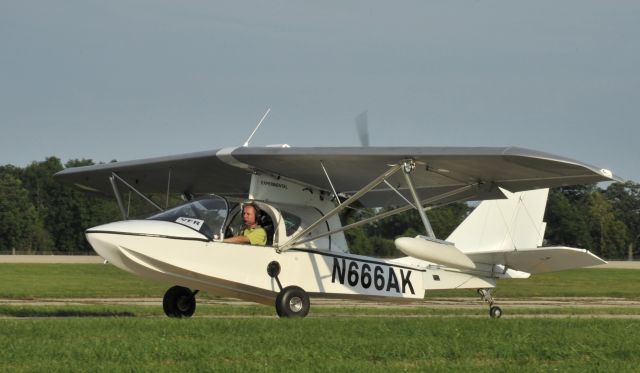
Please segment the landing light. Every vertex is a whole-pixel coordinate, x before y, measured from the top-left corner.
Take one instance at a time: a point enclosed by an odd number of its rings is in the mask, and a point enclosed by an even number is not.
[[[610,178],[614,177],[613,176],[612,172],[610,170],[606,169],[601,169],[600,172],[603,176]]]

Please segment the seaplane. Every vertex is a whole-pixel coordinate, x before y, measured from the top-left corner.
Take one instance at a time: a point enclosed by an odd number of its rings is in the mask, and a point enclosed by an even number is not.
[[[620,180],[611,171],[557,155],[516,147],[337,147],[246,146],[240,146],[186,154],[65,169],[54,176],[59,181],[81,189],[115,196],[124,220],[86,229],[86,238],[97,254],[113,265],[134,274],[170,285],[163,298],[163,309],[168,317],[190,317],[195,313],[197,292],[201,290],[216,296],[231,297],[273,306],[279,317],[305,317],[309,312],[312,298],[336,298],[397,301],[423,300],[427,292],[442,289],[474,289],[489,307],[489,317],[498,318],[504,313],[491,295],[499,279],[522,279],[534,274],[602,264],[604,260],[584,249],[565,247],[542,247],[545,228],[543,220],[548,188]],[[424,235],[395,238],[395,247],[407,256],[396,258],[380,258],[351,254],[344,231],[409,210],[417,210],[424,227]],[[477,201],[477,206],[446,239],[436,237],[425,211],[458,201]],[[244,205],[254,205],[257,223],[265,230],[266,245],[237,244],[226,241],[242,232]],[[138,195],[158,210],[146,219],[130,219],[123,192]],[[344,226],[339,214],[346,209],[373,208],[376,215]],[[169,195],[181,195],[185,202],[169,209]],[[148,196],[167,195],[165,207]]]

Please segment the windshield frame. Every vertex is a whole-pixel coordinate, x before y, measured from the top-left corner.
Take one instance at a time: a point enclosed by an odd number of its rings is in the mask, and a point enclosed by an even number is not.
[[[211,241],[223,240],[224,236],[224,229],[229,218],[230,209],[228,200],[221,196],[214,194],[207,194],[207,195],[196,198],[156,214],[147,217],[146,220],[154,220],[172,222],[189,228],[199,233]],[[210,208],[204,203],[210,202],[217,203],[221,202],[225,205],[218,209]],[[211,216],[212,212],[218,216]],[[224,217],[220,214],[224,211]],[[213,217],[214,222],[210,221]]]

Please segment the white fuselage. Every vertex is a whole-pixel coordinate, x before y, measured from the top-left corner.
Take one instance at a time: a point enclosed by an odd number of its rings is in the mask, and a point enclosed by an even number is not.
[[[375,299],[422,299],[426,289],[491,288],[495,286],[495,277],[490,273],[475,273],[446,268],[412,258],[396,259],[380,259],[348,253],[343,232],[328,234],[279,253],[276,248],[286,242],[334,206],[325,193],[293,182],[256,174],[252,180],[251,197],[261,200],[257,204],[263,212],[269,215],[273,226],[273,246],[258,246],[224,243],[216,231],[209,237],[195,226],[189,224],[186,220],[202,223],[206,221],[184,216],[172,221],[152,220],[135,220],[116,222],[92,228],[86,231],[87,239],[98,254],[117,267],[144,277],[224,296],[229,296],[271,305],[280,289],[277,280],[268,275],[267,266],[274,261],[280,265],[281,271],[278,278],[283,288],[294,285],[303,289],[312,296],[345,297],[361,297]],[[311,232],[312,236],[340,227],[340,220],[336,216]],[[240,210],[237,206],[225,216],[225,229],[232,225]]]
[[[283,287],[291,285],[299,286],[312,295],[331,294],[339,296],[359,295],[373,297],[423,298],[424,294],[423,277],[425,269],[397,264],[391,261],[369,258],[350,254],[310,249],[294,249],[278,254],[274,248],[268,247],[233,244],[210,241],[190,228],[171,222],[142,220],[118,222],[96,227],[87,231],[87,238],[97,253],[117,267],[141,276],[195,289],[205,290],[213,294],[240,298],[258,302],[271,304],[279,289],[276,280],[267,275],[267,267],[270,262],[277,261],[281,267],[279,279]]]

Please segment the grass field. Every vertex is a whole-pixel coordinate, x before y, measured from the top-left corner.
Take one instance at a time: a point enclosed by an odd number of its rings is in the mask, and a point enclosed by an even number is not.
[[[250,370],[271,371],[361,371],[415,370],[428,371],[574,371],[604,371],[635,372],[639,363],[640,320],[636,318],[609,319],[577,317],[581,315],[640,315],[639,308],[509,308],[502,319],[492,320],[486,316],[486,307],[449,309],[423,307],[379,308],[313,307],[309,317],[301,320],[276,319],[273,308],[267,306],[199,304],[194,318],[178,320],[165,318],[160,306],[98,304],[93,304],[0,304],[0,372],[45,371],[49,372],[176,371]],[[0,264],[0,299],[98,298],[105,297],[144,297],[161,298],[167,286],[140,279],[107,265]],[[583,296],[640,299],[640,270],[584,269],[499,283],[498,297],[510,298]],[[474,291],[430,292],[426,298],[441,296],[477,297]],[[559,319],[509,317],[536,314],[573,315]]]
[[[340,318],[288,320],[268,319],[193,319],[184,320],[132,318],[69,318],[56,320],[0,320],[3,332],[0,336],[0,369],[13,372],[34,371],[89,371],[93,372],[134,371],[201,371],[222,370],[245,371],[263,370],[276,371],[376,371],[399,370],[446,371],[577,371],[637,371],[640,356],[637,352],[640,336],[636,331],[639,322],[624,320],[472,320],[463,318],[445,319],[436,318],[422,319],[391,318],[375,319]]]
[[[75,298],[128,297],[161,297],[167,289],[167,285],[147,280],[134,276],[111,265],[95,264],[0,264],[0,298],[28,299],[33,298],[58,298],[62,297]]]
[[[68,297],[72,298],[129,297],[161,297],[167,289],[168,285],[150,281],[129,274],[110,265],[96,264],[0,264],[0,298],[12,298],[19,299]],[[631,299],[640,299],[640,271],[631,269],[580,269],[568,271],[537,275],[528,279],[500,280],[494,296],[508,298],[555,297],[615,297]],[[477,297],[475,290],[456,290],[452,291],[435,291],[427,293],[427,297]]]

